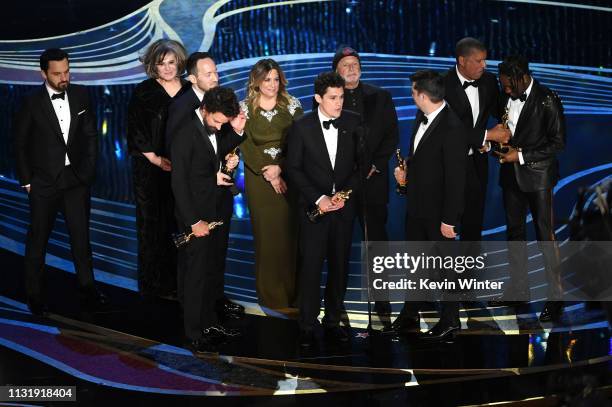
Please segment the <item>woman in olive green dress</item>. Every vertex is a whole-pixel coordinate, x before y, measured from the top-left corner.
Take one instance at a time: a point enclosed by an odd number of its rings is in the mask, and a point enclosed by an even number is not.
[[[240,146],[245,166],[245,187],[255,245],[255,272],[256,286],[259,302],[263,306],[276,309],[289,307],[295,300],[295,291],[297,244],[297,225],[295,195],[287,186],[282,170],[286,147],[286,135],[293,121],[304,113],[298,100],[287,93],[286,88],[287,82],[285,76],[277,62],[271,59],[264,59],[257,62],[251,70],[245,100],[241,102],[241,107],[247,117],[244,142]]]

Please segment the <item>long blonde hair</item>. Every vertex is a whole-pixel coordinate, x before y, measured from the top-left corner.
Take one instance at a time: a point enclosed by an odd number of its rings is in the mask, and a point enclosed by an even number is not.
[[[255,64],[252,68],[249,75],[249,79],[246,86],[246,100],[248,107],[254,111],[259,108],[260,91],[259,87],[270,71],[275,70],[277,71],[279,78],[279,89],[277,97],[277,106],[282,107],[287,107],[289,100],[289,95],[286,90],[288,82],[284,73],[277,62],[272,59],[262,59]]]

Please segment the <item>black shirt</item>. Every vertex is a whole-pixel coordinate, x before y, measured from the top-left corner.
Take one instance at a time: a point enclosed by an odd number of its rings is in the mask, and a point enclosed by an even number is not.
[[[345,89],[344,99],[344,103],[343,108],[354,112],[359,114],[363,117],[364,112],[363,97],[363,91],[360,82],[355,89]]]

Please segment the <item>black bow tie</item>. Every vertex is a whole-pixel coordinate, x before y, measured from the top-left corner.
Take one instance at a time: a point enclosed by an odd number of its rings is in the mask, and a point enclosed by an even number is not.
[[[322,122],[323,126],[326,130],[330,128],[330,125],[333,125],[337,130],[338,126],[337,123],[337,119],[330,119],[330,120]]]
[[[423,115],[421,119],[420,124],[428,125],[426,124],[428,124],[428,120],[427,116]]]
[[[51,100],[60,99],[64,100],[65,98],[65,92],[60,92],[62,93],[56,93],[51,96]]]
[[[521,101],[521,102],[525,102],[527,98],[527,94],[525,93],[524,93],[518,97],[515,98],[511,96],[512,97],[510,97],[512,101],[516,101],[517,99]]]
[[[478,81],[474,80],[476,81],[465,81],[462,86],[464,90],[468,88],[470,86],[475,86],[473,87],[477,88],[479,84]]]

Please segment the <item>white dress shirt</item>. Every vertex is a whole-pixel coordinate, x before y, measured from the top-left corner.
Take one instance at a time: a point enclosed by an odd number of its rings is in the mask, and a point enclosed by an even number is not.
[[[64,141],[67,145],[69,131],[71,120],[70,109],[68,101],[68,93],[64,91],[64,99],[57,98],[51,101],[54,110],[61,130]],[[50,99],[52,95],[61,93],[53,89],[46,83],[45,84]],[[71,165],[67,153],[66,152],[65,159],[65,166]]]
[[[473,121],[473,127],[475,127],[477,123],[478,118],[480,109],[479,102],[479,89],[473,86],[469,86],[463,90],[465,91],[467,97],[471,108]],[[459,71],[456,65],[456,72],[462,87],[465,82],[472,82],[463,76]],[[485,145],[487,132],[485,129],[482,145]],[[472,155],[474,150],[470,147],[468,155]]]
[[[332,118],[325,115],[319,106],[318,111],[318,115],[326,146],[329,158],[332,168],[335,168],[335,162],[337,153],[338,135],[338,129],[334,126],[330,124],[329,129],[325,129],[322,122],[332,120]],[[317,205],[325,195],[323,195],[316,201]],[[332,194],[335,194],[335,185],[333,185],[332,190]]]
[[[508,113],[508,126],[510,130],[513,138],[515,133],[517,124],[521,113],[527,99],[525,101],[521,101],[518,97],[515,101],[509,98],[507,103]],[[525,92],[528,98],[530,94],[532,87],[533,83],[533,79],[531,79],[531,82]],[[522,166],[525,163],[523,157],[522,152],[518,151],[519,161]]]
[[[425,114],[425,117],[427,117],[427,124],[421,122],[417,131],[414,142],[413,153],[417,150],[419,144],[424,134],[427,130],[429,126],[435,119],[439,113],[443,110],[446,105],[446,101],[443,101],[441,106],[429,114]]]

